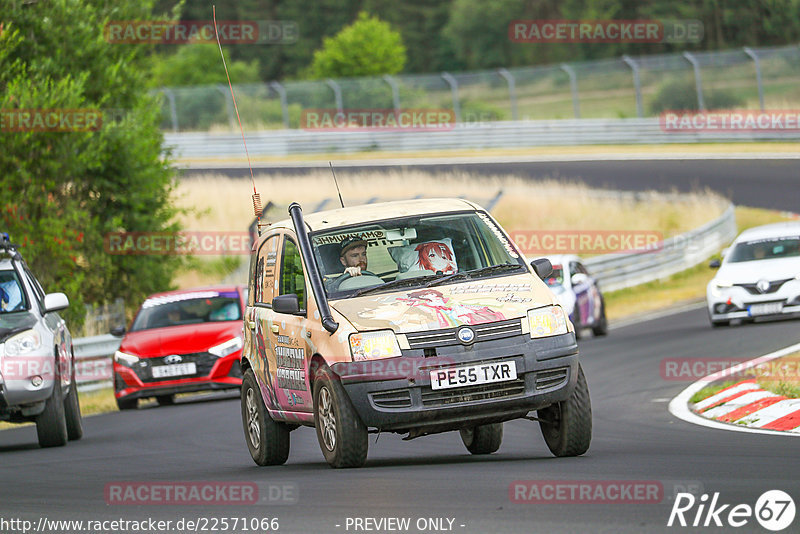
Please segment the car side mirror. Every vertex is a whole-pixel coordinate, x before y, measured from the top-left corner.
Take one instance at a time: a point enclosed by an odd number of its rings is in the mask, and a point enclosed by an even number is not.
[[[126,331],[126,327],[123,325],[121,326],[117,326],[110,329],[110,334],[116,337],[123,337]]]
[[[570,282],[571,280],[571,285],[575,286],[585,284],[589,281],[589,277],[583,273],[576,273],[571,277]]]
[[[718,259],[714,259],[710,261],[709,266],[710,268],[717,269],[721,267],[721,261]]]
[[[273,298],[272,303],[272,310],[277,313],[290,314],[294,315],[300,313],[299,303],[297,295],[292,293],[278,296]]]
[[[541,258],[531,261],[531,266],[534,270],[534,271],[541,280],[551,275],[553,271],[553,267],[549,259]]]
[[[69,302],[67,296],[63,293],[54,293],[46,294],[44,298],[44,303],[45,313],[57,311],[65,309],[69,306]]]

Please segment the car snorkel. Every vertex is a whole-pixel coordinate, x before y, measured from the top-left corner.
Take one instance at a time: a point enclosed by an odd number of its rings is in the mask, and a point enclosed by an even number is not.
[[[338,329],[339,324],[333,320],[326,294],[323,287],[322,280],[313,255],[310,241],[302,213],[302,208],[298,203],[293,202],[288,209],[298,240],[298,245],[305,260],[306,267],[309,275],[309,279],[320,314],[321,323],[324,328],[332,334]]]

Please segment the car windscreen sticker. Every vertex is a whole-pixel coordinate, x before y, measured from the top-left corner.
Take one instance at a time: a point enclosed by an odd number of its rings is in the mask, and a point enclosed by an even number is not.
[[[196,292],[193,292],[155,297],[147,299],[142,305],[142,309],[158,306],[169,303],[187,300],[209,298],[214,298],[220,296],[220,293],[216,291],[200,291]]]
[[[503,233],[486,214],[477,211],[477,216],[483,221],[494,235],[500,240],[509,256],[516,259],[520,256]]]

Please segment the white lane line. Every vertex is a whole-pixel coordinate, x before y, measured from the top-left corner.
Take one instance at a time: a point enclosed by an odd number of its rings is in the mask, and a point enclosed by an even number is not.
[[[708,407],[713,405],[722,400],[742,391],[761,388],[754,382],[746,382],[729,388],[714,395],[704,400],[697,403],[694,407],[696,411],[700,411],[704,410]]]
[[[772,405],[752,413],[741,419],[755,420],[749,425],[755,427],[762,427],[780,418],[790,414],[800,409],[800,399],[790,399],[778,402]]]
[[[748,393],[724,404],[710,409],[702,414],[705,417],[716,419],[734,411],[766,398],[777,397],[779,396],[771,392],[761,390]]]
[[[697,381],[680,392],[670,403],[668,409],[671,414],[684,421],[701,426],[723,430],[783,436],[800,437],[800,432],[792,432],[776,431],[758,428],[753,428],[711,420],[696,414],[689,409],[689,401],[694,394],[719,378],[724,378],[726,372],[731,372],[729,369]],[[800,350],[800,343],[779,350],[765,355],[745,363],[748,368],[792,353]],[[742,365],[737,365],[738,371],[740,373]]]

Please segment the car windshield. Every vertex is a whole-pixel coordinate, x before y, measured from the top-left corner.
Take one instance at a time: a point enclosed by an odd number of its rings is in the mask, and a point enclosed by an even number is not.
[[[0,313],[9,313],[28,309],[26,296],[16,271],[11,268],[6,270],[0,270]]]
[[[800,256],[800,236],[788,236],[784,237],[771,238],[741,242],[736,245],[727,260],[730,263],[735,263],[768,259],[792,257]]]
[[[348,298],[368,291],[375,292],[412,288],[432,283],[456,283],[468,278],[479,278],[502,275],[526,268],[524,262],[508,238],[485,212],[467,212],[399,218],[322,232],[312,233],[311,238],[316,260],[322,274],[327,294],[333,298]],[[349,267],[356,267],[355,276],[345,271]]]
[[[228,292],[203,291],[201,292],[189,293],[151,297],[144,302],[132,326],[131,331],[177,326],[210,322],[231,321],[242,320],[238,293],[234,291]]]

